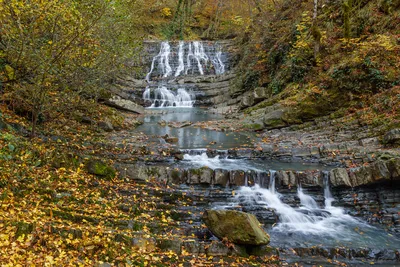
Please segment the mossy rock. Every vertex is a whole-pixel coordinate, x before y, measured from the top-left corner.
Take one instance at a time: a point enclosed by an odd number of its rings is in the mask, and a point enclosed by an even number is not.
[[[206,210],[204,213],[202,218],[209,230],[220,239],[227,238],[231,242],[236,244],[257,246],[266,245],[269,243],[269,236],[262,228],[260,223],[254,215],[238,211],[230,210]]]
[[[255,123],[251,124],[245,124],[243,127],[246,129],[257,131],[261,130],[265,127],[261,124]]]
[[[99,160],[97,160],[91,159],[93,160],[89,160],[86,165],[86,168],[88,172],[97,176],[103,177],[109,180],[113,179],[116,175],[116,171],[114,168]]]

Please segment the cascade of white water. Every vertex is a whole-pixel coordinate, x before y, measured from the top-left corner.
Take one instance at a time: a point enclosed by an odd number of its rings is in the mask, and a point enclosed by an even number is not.
[[[175,77],[179,76],[182,71],[184,71],[185,67],[184,62],[184,43],[185,42],[181,41],[179,43],[178,60],[179,64],[177,69],[175,73]]]
[[[325,206],[326,208],[331,207],[333,206],[331,205],[334,200],[334,199],[330,191],[329,178],[329,172],[324,171],[323,174],[323,182],[324,190]]]
[[[159,62],[158,66],[163,74],[163,77],[167,77],[172,73],[172,69],[169,63],[169,57],[171,52],[171,48],[168,42],[162,42],[159,54],[157,55],[153,58],[150,71],[147,73],[146,78],[147,82],[150,82],[151,73],[152,73],[155,67],[155,63],[158,59]]]
[[[202,62],[203,60],[204,64],[207,64],[208,60],[208,57],[204,51],[204,47],[203,44],[198,41],[194,41],[193,43],[194,49],[194,56],[198,64],[198,69],[201,75],[204,75],[203,64],[202,66]]]
[[[300,185],[297,192],[300,200],[301,205],[309,209],[317,209],[319,208],[318,205],[314,199],[310,196],[304,193]]]
[[[218,51],[215,56],[216,57],[212,58],[212,62],[215,69],[215,73],[218,75],[223,74],[225,71],[225,66],[222,61],[221,57],[222,55],[222,51]]]
[[[161,50],[161,54],[160,63],[163,74],[164,73],[163,77],[168,77],[172,73],[172,69],[169,63],[170,47],[169,43],[167,42],[163,42],[164,45],[162,45]]]
[[[274,170],[270,170],[270,174],[269,187],[269,191],[273,194],[277,193],[276,192],[275,185],[275,181],[276,171]]]
[[[215,48],[211,46],[207,46],[207,53],[206,51],[204,43],[199,41],[188,42],[180,41],[178,47],[171,47],[169,42],[162,42],[159,53],[153,58],[150,70],[146,76],[146,80],[150,83],[152,73],[157,69],[160,75],[165,78],[172,76],[177,77],[183,74],[194,74],[197,72],[201,75],[208,73],[214,73],[218,75],[225,73],[225,66],[222,59],[222,52],[220,47]]]
[[[143,94],[143,99],[152,103],[151,108],[157,107],[192,107],[195,101],[194,96],[190,94],[184,89],[180,88],[175,92],[172,91],[163,86],[161,86],[153,90],[147,87]]]
[[[280,199],[280,195],[270,189],[264,189],[257,185],[251,187],[241,187],[235,196],[235,201],[241,203],[245,203],[249,205],[255,203],[258,205],[265,205],[266,207],[274,209],[279,218],[279,223],[274,228],[275,231],[279,231],[286,232],[290,231],[295,232],[301,232],[307,234],[325,234],[334,236],[336,234],[341,231],[341,225],[347,221],[356,221],[352,217],[341,212],[339,210],[327,209],[325,213],[314,213],[313,210],[306,207],[298,210],[284,203]],[[305,212],[299,212],[303,210]]]
[[[190,43],[188,44],[188,48],[187,61],[186,59],[187,63],[186,69],[185,71],[185,75],[187,75],[189,70],[190,70],[192,66],[191,63],[191,58],[195,56],[194,55],[192,49],[192,44]]]

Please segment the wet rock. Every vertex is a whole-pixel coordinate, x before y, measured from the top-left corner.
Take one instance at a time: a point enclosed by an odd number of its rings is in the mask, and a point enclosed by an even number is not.
[[[179,161],[184,159],[184,154],[182,152],[178,151],[179,152],[176,152],[172,154],[176,160],[180,160]]]
[[[112,124],[110,123],[112,122],[106,121],[102,121],[98,123],[98,127],[107,132],[112,132],[114,129]]]
[[[383,137],[383,142],[386,144],[400,145],[400,129],[393,129],[391,130],[385,134],[384,139]]]
[[[242,212],[230,210],[206,210],[203,215],[202,218],[205,223],[211,232],[219,238],[221,239],[226,238],[232,243],[246,245],[267,245],[269,242],[269,236],[262,228],[258,220],[254,215]]]
[[[187,183],[190,184],[211,184],[213,176],[213,170],[207,167],[203,167],[199,169],[192,169],[188,170],[188,174]]]
[[[182,184],[186,182],[187,178],[186,171],[182,169],[178,169],[174,168],[176,169],[172,169],[169,174],[170,181],[175,184]]]
[[[199,182],[202,184],[211,184],[213,178],[213,174],[214,174],[213,170],[207,167],[202,167],[204,168],[201,168],[202,173],[201,171]]]
[[[331,185],[335,187],[338,186],[346,186],[351,187],[352,185],[347,170],[344,168],[337,168],[330,171],[330,181]]]
[[[216,185],[226,186],[228,184],[229,180],[229,172],[226,170],[220,169],[216,169],[214,172],[214,179],[213,184]]]
[[[320,185],[319,180],[317,174],[314,173],[310,171],[301,171],[295,173],[296,179],[298,183],[299,184],[303,186],[313,186]]]
[[[230,171],[230,185],[238,186],[242,186],[245,185],[245,173],[244,171],[236,170],[232,170],[234,171]]]
[[[166,127],[167,123],[165,120],[160,120],[158,123],[159,125],[164,127],[165,125]]]
[[[164,140],[168,143],[173,144],[178,143],[179,139],[176,137],[168,136],[170,135],[166,135],[162,137],[165,139]]]
[[[181,122],[169,122],[168,125],[169,127],[178,128],[182,128],[187,127],[192,125],[192,122],[190,121],[185,121]]]
[[[285,172],[287,171],[280,170],[276,172],[276,178],[279,182],[278,183],[284,186],[288,186],[290,184],[289,179],[289,175]]]
[[[108,165],[102,161],[100,160],[92,159],[87,162],[86,167],[87,172],[93,174],[97,176],[104,177],[107,179],[111,179],[115,177],[116,175],[116,170],[112,167]]]

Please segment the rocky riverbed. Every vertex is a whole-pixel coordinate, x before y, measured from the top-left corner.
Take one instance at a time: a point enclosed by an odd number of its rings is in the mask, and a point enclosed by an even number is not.
[[[256,133],[252,143],[245,147],[234,147],[224,150],[210,148],[201,150],[179,149],[179,143],[160,142],[165,137],[155,135],[147,136],[135,129],[109,133],[109,137],[120,149],[121,153],[110,155],[115,161],[115,165],[121,180],[163,184],[165,188],[171,187],[192,200],[190,205],[185,206],[173,205],[178,223],[173,231],[182,232],[189,236],[193,236],[196,244],[207,243],[215,239],[202,225],[201,216],[203,211],[210,208],[232,206],[232,198],[241,187],[259,184],[266,188],[270,185],[272,172],[274,172],[275,186],[282,202],[295,208],[301,206],[301,201],[298,196],[299,185],[320,206],[324,206],[324,179],[328,177],[333,199],[333,206],[342,207],[345,213],[380,229],[379,235],[385,233],[390,237],[399,238],[400,226],[399,214],[400,208],[400,160],[397,156],[400,150],[382,145],[378,137],[372,138],[365,135],[358,136],[351,132],[342,133],[336,130],[335,122],[330,121],[328,130],[323,121],[314,123],[260,133]],[[395,244],[386,248],[355,246],[343,244],[313,244],[310,240],[298,243],[275,244],[282,259],[290,262],[297,261],[305,263],[321,261],[328,265],[331,260],[343,261],[351,264],[361,264],[365,262],[382,262],[393,265],[400,260]],[[273,225],[279,224],[280,220],[275,210],[262,205],[258,206],[238,204],[236,209],[255,214],[267,231],[273,231]],[[229,169],[219,166],[207,166],[207,161],[225,160],[233,162],[239,169]],[[190,162],[184,154],[206,158],[205,162]],[[260,161],[263,167],[247,165],[240,165],[247,161]],[[222,120],[211,120],[209,124],[220,125],[231,122]],[[229,255],[233,250],[222,248],[218,253]],[[139,117],[130,115],[132,120],[143,120]],[[192,124],[184,127],[199,127]],[[281,165],[270,165],[275,161]],[[160,128],[169,126],[159,124]]]

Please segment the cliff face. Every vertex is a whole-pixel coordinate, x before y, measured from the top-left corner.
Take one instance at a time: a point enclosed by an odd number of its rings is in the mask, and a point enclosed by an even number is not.
[[[238,44],[241,48],[238,72],[240,76],[231,92],[231,97],[237,100],[238,107],[252,117],[255,122],[260,123],[266,128],[278,128],[289,125],[302,123],[332,113],[337,117],[347,116],[353,120],[358,120],[361,125],[379,125],[382,133],[399,125],[400,113],[399,93],[400,75],[399,61],[400,1],[318,1],[317,16],[314,16],[314,1],[299,1],[282,1],[255,19],[251,29],[244,34]]]

